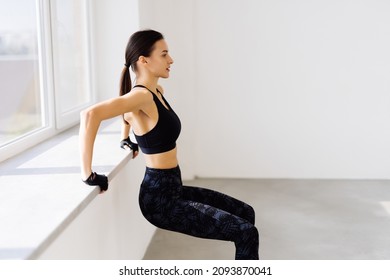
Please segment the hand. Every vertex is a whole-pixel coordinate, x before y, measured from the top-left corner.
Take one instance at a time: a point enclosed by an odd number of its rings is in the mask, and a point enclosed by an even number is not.
[[[108,180],[107,176],[98,174],[96,172],[92,172],[90,176],[85,180],[83,180],[84,183],[88,185],[93,186],[98,185],[100,188],[101,189],[101,193],[105,192],[108,188]]]
[[[127,150],[131,149],[133,152],[133,158],[134,158],[138,155],[139,151],[139,149],[138,144],[134,143],[130,140],[130,137],[126,137],[128,138],[122,140],[120,143],[120,147],[123,149]]]

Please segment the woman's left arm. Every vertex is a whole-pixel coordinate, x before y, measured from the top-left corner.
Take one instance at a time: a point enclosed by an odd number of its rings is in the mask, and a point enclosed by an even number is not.
[[[133,154],[132,157],[133,159],[137,156],[139,152],[139,148],[137,143],[133,143],[130,138],[130,133],[131,125],[124,122],[122,124],[121,136],[122,136],[120,143],[120,147],[126,150],[131,150]]]
[[[128,124],[123,121],[122,124],[121,135],[121,139],[127,139],[125,138],[129,137],[130,133],[130,128],[131,128],[130,124]]]

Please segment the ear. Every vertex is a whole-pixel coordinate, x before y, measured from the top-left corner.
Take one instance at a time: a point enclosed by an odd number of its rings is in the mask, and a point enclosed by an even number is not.
[[[147,62],[147,60],[145,56],[140,56],[138,60],[140,62],[143,64],[146,64]]]

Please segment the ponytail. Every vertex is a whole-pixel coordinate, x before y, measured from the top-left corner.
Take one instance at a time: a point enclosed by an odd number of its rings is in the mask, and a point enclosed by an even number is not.
[[[122,71],[121,75],[120,84],[120,90],[119,95],[122,96],[130,92],[132,86],[131,81],[130,70],[128,65],[126,63],[125,66]],[[122,115],[122,116],[124,123],[128,125],[129,123],[124,119],[124,115]]]
[[[122,71],[120,81],[120,90],[119,95],[122,96],[126,94],[131,91],[132,86],[130,74],[130,67],[137,74],[137,62],[140,56],[149,57],[154,49],[154,44],[159,40],[164,39],[163,35],[159,32],[150,29],[136,32],[133,34],[131,36],[126,47],[125,56],[125,66]],[[128,123],[123,116],[123,120],[125,124],[129,124]]]

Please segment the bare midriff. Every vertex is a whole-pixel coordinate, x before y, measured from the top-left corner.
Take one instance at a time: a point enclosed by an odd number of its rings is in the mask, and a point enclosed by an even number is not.
[[[156,154],[144,154],[145,161],[147,167],[159,169],[167,169],[174,168],[178,166],[177,152],[177,148],[175,148],[171,150],[170,151]]]

